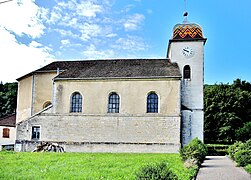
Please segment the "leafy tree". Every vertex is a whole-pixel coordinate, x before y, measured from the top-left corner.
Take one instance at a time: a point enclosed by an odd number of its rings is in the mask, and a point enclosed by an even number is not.
[[[9,83],[3,84],[1,81],[0,86],[0,118],[13,113],[16,111],[17,101],[17,83]]]
[[[244,124],[251,121],[251,86],[248,82],[237,79],[232,85],[226,84],[205,85],[205,90],[204,103],[205,109],[205,143],[232,143],[237,140],[242,140],[240,135],[236,133],[239,129],[244,127]]]

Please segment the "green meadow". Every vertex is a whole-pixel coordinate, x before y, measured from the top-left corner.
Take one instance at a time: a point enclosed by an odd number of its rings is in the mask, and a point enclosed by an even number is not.
[[[0,179],[135,179],[135,175],[140,169],[142,167],[148,164],[160,162],[167,162],[169,166],[179,179],[184,180],[192,179],[196,173],[196,169],[188,169],[184,167],[179,154],[140,154],[120,153],[116,154],[112,153],[38,153],[24,152],[20,153],[16,152],[0,152]]]

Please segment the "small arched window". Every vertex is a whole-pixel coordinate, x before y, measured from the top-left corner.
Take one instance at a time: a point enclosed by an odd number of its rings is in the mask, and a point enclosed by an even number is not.
[[[43,109],[51,105],[52,103],[50,101],[46,101],[43,105]]]
[[[183,74],[184,79],[191,79],[191,70],[189,65],[186,65],[185,67],[184,65]]]
[[[147,113],[158,113],[158,97],[156,93],[154,92],[152,92],[148,94],[147,99]]]
[[[82,112],[82,97],[80,93],[76,92],[74,92],[71,97],[71,105],[70,112]]]
[[[119,109],[120,99],[119,95],[116,93],[114,92],[109,95],[108,104],[108,113],[119,113]]]

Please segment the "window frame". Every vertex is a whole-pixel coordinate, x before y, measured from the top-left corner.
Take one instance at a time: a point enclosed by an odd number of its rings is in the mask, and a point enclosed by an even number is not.
[[[115,92],[111,92],[108,97],[108,108],[107,113],[119,113],[120,109],[120,98],[119,94]]]
[[[158,94],[154,91],[152,91],[147,94],[146,108],[146,112],[149,113],[158,113],[159,111],[159,98]],[[150,97],[153,95],[154,95],[154,97]]]
[[[41,135],[41,127],[39,126],[32,126],[31,135],[31,140],[35,140],[38,141],[40,139]],[[34,138],[34,134],[35,132],[35,136]],[[38,130],[40,131],[37,131]]]
[[[10,138],[10,129],[8,128],[3,128],[3,133],[2,137],[5,138]]]
[[[43,109],[44,109],[51,105],[53,103],[51,101],[47,101],[43,103]]]
[[[70,101],[70,113],[81,113],[82,111],[83,98],[80,92],[75,92],[71,94]],[[76,96],[78,97],[75,97]]]
[[[191,79],[191,69],[190,65],[185,65],[183,69],[183,78],[186,79]]]

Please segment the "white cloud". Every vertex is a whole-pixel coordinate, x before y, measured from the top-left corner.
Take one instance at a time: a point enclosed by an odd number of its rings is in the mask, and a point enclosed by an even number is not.
[[[90,39],[92,38],[90,37],[95,37],[99,35],[101,33],[101,29],[99,25],[95,24],[84,23],[83,26],[79,27],[81,28],[80,32],[82,33],[81,38],[82,40],[86,41]]]
[[[67,39],[63,40],[61,40],[61,44],[63,45],[67,45],[70,44],[70,41]]]
[[[65,13],[64,11],[60,11],[63,9],[64,10],[72,11],[71,15],[74,16],[81,16],[89,18],[94,18],[98,15],[97,14],[102,12],[103,11],[103,7],[94,0],[88,0],[82,1],[70,0],[72,1],[62,2],[58,2],[58,5],[56,9],[54,9],[54,13],[56,11],[59,13]]]
[[[19,6],[15,1],[6,3],[7,4],[2,4],[0,7],[0,26],[4,27],[8,30],[20,36],[25,34],[34,38],[40,37],[44,32],[45,27],[42,22],[40,18],[42,15],[44,16],[45,11],[42,10],[37,6],[33,0],[23,0],[21,5]]]
[[[0,81],[7,82],[11,82],[15,81],[15,79],[28,73],[40,67],[40,66],[53,61],[54,57],[50,54],[51,49],[35,41],[32,41],[29,45],[21,44],[16,40],[14,35],[9,32],[5,29],[0,27],[0,38],[1,36],[0,47],[1,52],[0,55],[1,68],[0,75]]]
[[[109,38],[113,38],[119,36],[115,33],[109,33],[111,34],[107,34],[106,37]]]
[[[115,48],[124,50],[137,51],[142,51],[147,49],[148,47],[142,38],[135,36],[127,36],[127,38],[120,38],[114,43],[116,44],[112,46]]]
[[[141,14],[135,14],[130,16],[126,19],[128,20],[125,20],[124,24],[123,24],[126,31],[129,31],[138,30],[138,29],[141,25],[143,22],[145,18],[145,16]]]
[[[93,18],[96,17],[97,13],[101,13],[102,11],[102,6],[99,5],[94,3],[95,2],[89,1],[82,1],[79,5],[78,3],[77,10],[77,14],[81,15],[79,16],[90,17],[88,18],[93,17]]]
[[[67,36],[73,38],[79,38],[80,36],[76,34],[75,34],[71,31],[69,30],[59,29],[55,29],[53,30],[59,33],[64,37]]]
[[[47,22],[52,24],[56,24],[58,21],[62,19],[62,16],[59,8],[54,8],[50,14],[49,16],[51,17],[47,18]]]
[[[114,57],[115,54],[113,50],[109,49],[110,50],[97,50],[95,46],[95,45],[92,44],[90,45],[82,52],[83,56],[87,59],[105,59]]]

